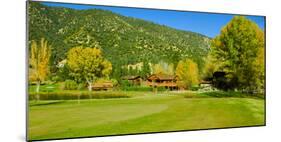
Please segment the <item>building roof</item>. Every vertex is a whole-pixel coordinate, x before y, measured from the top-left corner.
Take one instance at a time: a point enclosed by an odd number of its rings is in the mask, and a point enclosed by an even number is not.
[[[138,76],[125,76],[121,78],[124,80],[134,80],[142,77]]]
[[[175,80],[177,78],[173,75],[169,75],[161,74],[153,74],[151,75],[147,78],[147,79],[151,81],[154,80],[169,81]]]
[[[92,87],[95,88],[112,88],[113,87],[113,83],[111,82],[102,82],[98,83],[94,83]]]

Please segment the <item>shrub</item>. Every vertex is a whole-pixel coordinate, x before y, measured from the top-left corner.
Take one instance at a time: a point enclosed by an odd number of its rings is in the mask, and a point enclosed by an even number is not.
[[[115,79],[111,79],[110,81],[112,82],[113,86],[117,86],[118,85],[118,81]]]
[[[120,84],[121,86],[121,88],[126,88],[132,86],[134,86],[127,80],[121,80]]]
[[[66,80],[64,84],[64,90],[77,90],[78,86],[76,82],[72,80]]]
[[[164,87],[159,87],[158,86],[157,91],[167,91],[170,90]]]
[[[191,89],[193,91],[198,91],[200,87],[198,85],[196,86],[192,86]]]

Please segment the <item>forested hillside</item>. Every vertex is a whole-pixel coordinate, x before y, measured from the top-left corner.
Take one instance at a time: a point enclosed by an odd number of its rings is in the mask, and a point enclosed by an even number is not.
[[[112,75],[121,75],[120,70],[116,70],[122,66],[133,65],[139,63],[144,63],[155,64],[162,63],[173,64],[174,69],[178,62],[183,59],[189,58],[198,64],[199,72],[203,66],[204,62],[203,58],[207,55],[210,45],[210,39],[203,35],[192,32],[178,30],[168,27],[139,19],[123,16],[109,11],[93,9],[87,10],[77,10],[59,7],[49,7],[37,2],[30,2],[28,7],[29,15],[29,30],[28,39],[30,43],[33,40],[38,41],[42,38],[45,38],[52,46],[52,53],[50,62],[51,72],[55,73],[57,70],[57,64],[67,58],[66,55],[70,48],[79,46],[88,47],[99,47],[106,59],[112,63],[113,69]]]

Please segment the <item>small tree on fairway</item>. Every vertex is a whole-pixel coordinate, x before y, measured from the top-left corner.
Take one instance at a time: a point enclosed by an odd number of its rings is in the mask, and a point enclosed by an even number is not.
[[[48,43],[43,37],[38,45],[35,41],[31,41],[31,47],[29,61],[29,81],[35,81],[37,86],[36,89],[37,94],[40,90],[40,86],[41,82],[45,80],[49,72],[49,63],[51,52],[51,47]],[[38,95],[37,97],[38,101],[40,99]]]
[[[102,77],[108,77],[112,70],[112,66],[111,63],[104,58],[103,57],[100,49],[96,48],[92,48],[86,47],[87,48],[80,47],[76,47],[69,50],[67,56],[67,63],[70,70],[70,75],[73,76],[78,83],[86,82],[88,85],[88,90],[92,92],[92,84],[97,78]]]

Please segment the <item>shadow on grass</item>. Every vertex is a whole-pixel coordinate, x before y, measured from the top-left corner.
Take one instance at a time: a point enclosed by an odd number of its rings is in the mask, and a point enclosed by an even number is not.
[[[239,92],[229,91],[213,91],[209,92],[193,93],[188,93],[183,96],[186,98],[204,98],[208,97],[219,98],[226,98],[230,97],[241,98],[251,98],[260,99],[264,99],[264,94],[248,94]]]

